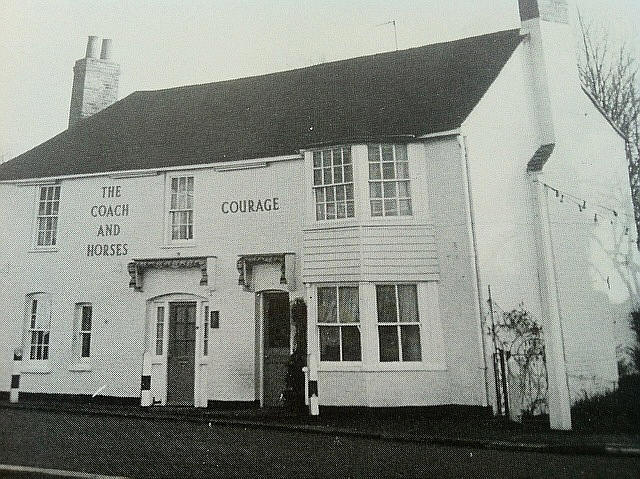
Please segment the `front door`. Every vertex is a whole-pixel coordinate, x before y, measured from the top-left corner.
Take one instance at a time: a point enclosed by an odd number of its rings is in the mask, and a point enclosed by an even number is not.
[[[176,302],[169,304],[169,330],[167,364],[167,405],[194,405],[195,352],[196,326],[196,302]]]
[[[263,403],[265,407],[281,405],[279,399],[284,388],[290,351],[290,320],[289,297],[288,293],[278,292],[263,293],[264,342],[264,370],[263,385],[264,396]]]

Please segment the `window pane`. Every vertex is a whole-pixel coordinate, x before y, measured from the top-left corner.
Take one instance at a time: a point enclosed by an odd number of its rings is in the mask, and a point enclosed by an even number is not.
[[[337,186],[336,189],[336,199],[337,201],[341,201],[345,199],[345,187],[343,186]]]
[[[172,193],[177,193],[178,189],[178,178],[172,178],[171,189],[172,189]]]
[[[346,147],[342,149],[343,153],[343,162],[344,164],[348,164],[351,163],[351,154],[350,147]]]
[[[396,182],[391,181],[393,182],[384,182],[383,185],[383,194],[385,198],[395,198],[397,195]]]
[[[321,152],[317,151],[314,151],[313,154],[313,167],[316,168],[321,166]]]
[[[329,184],[333,183],[332,173],[332,169],[330,168],[324,168],[323,173],[324,182],[325,184]]]
[[[342,168],[341,166],[336,166],[338,167],[334,167],[334,182],[337,183],[343,183]]]
[[[344,182],[352,182],[353,180],[352,166],[350,165],[345,165],[344,168]]]
[[[372,180],[380,179],[381,177],[380,168],[380,164],[376,163],[371,163],[373,164],[369,164],[369,178]]]
[[[342,361],[361,361],[361,345],[359,328],[355,326],[348,326],[346,327],[340,327],[342,338]]]
[[[327,187],[326,189],[325,187],[326,201],[328,202],[332,202],[335,200],[335,196],[334,191],[335,193],[335,187]]]
[[[320,361],[340,361],[340,348],[339,344],[340,340],[340,332],[338,327],[319,327],[320,333]]]
[[[347,201],[346,207],[347,209],[347,217],[354,217],[354,202],[352,201]]]
[[[346,199],[351,200],[353,199],[353,185],[351,184],[345,186],[345,193]]]
[[[421,357],[420,334],[418,325],[407,325],[401,327],[402,355],[402,361],[421,361]]]
[[[82,341],[82,347],[81,356],[84,357],[90,357],[90,334],[86,333],[85,333],[81,335]]]
[[[326,207],[326,219],[335,219],[336,217],[335,204],[327,204]]]
[[[383,362],[399,361],[399,355],[398,334],[396,326],[379,326],[379,339],[380,361]]]
[[[397,177],[403,179],[407,179],[409,178],[409,174],[408,163],[404,162],[400,162],[402,163],[397,163]]]
[[[385,162],[391,162],[394,160],[393,155],[393,146],[391,145],[382,145],[382,161]]]
[[[342,164],[342,160],[341,149],[334,149],[333,152],[333,164],[336,165],[340,165]]]
[[[324,210],[324,204],[318,204],[316,207],[316,219],[319,220],[323,220],[325,219]]]
[[[336,288],[332,287],[328,288],[318,288],[318,322],[327,323],[333,323],[337,322],[337,299]]]
[[[371,201],[371,214],[373,217],[380,216],[383,214],[382,201],[378,200],[373,200],[375,201]]]
[[[381,198],[382,196],[382,186],[380,182],[372,182],[369,184],[370,192],[370,197],[373,198]]]
[[[380,156],[379,145],[368,145],[368,158],[370,162],[379,162],[380,160]]]
[[[395,148],[396,157],[396,161],[400,162],[407,161],[407,145],[402,144],[400,145],[396,145]]]
[[[321,185],[322,183],[322,170],[320,169],[314,169],[314,185]]]
[[[358,287],[339,287],[340,315],[339,322],[346,323],[359,322],[359,302]]]
[[[407,181],[401,181],[397,183],[398,189],[398,196],[401,197],[405,197],[405,198],[410,196],[409,191],[409,182]]]
[[[339,218],[345,218],[346,212],[346,206],[344,202],[341,202],[336,204],[336,217]]]
[[[383,173],[383,178],[386,179],[395,179],[394,163],[382,163]]]
[[[411,215],[412,213],[411,205],[411,201],[407,199],[405,200],[399,200],[399,214],[402,215]]]
[[[331,165],[331,151],[329,150],[324,150],[322,153],[323,163],[323,167],[330,167]]]
[[[91,306],[83,306],[82,309],[82,313],[81,330],[84,331],[90,331],[91,329],[92,310]]]
[[[417,289],[416,285],[397,285],[400,316],[400,322],[418,322],[417,295]]]
[[[385,216],[396,216],[398,212],[397,211],[397,201],[395,200],[385,200],[384,203],[384,212]]]
[[[376,288],[378,322],[397,322],[397,316],[395,292],[395,285],[377,285]]]

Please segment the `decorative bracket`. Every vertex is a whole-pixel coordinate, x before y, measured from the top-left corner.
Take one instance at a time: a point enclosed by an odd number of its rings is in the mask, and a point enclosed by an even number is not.
[[[285,285],[291,290],[294,284],[293,271],[295,257],[295,253],[269,253],[265,254],[260,254],[240,255],[236,265],[237,269],[239,273],[238,284],[243,286],[244,291],[253,291],[252,272],[254,266],[258,264],[280,264],[281,271],[280,284]]]
[[[208,286],[207,261],[208,257],[179,257],[177,258],[135,259],[128,264],[128,270],[130,277],[129,286],[134,288],[137,291],[142,291],[144,271],[147,269],[163,269],[200,268],[201,272],[200,286]]]

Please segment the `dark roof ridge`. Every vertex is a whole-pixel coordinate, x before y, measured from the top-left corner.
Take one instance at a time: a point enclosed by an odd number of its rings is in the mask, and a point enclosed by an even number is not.
[[[449,40],[396,50],[381,52],[334,60],[305,66],[286,69],[246,76],[237,77],[209,82],[180,85],[166,88],[135,90],[130,95],[136,93],[160,93],[176,91],[176,90],[217,85],[244,80],[252,80],[282,74],[315,69],[327,66],[332,66],[356,60],[372,60],[376,57],[390,56],[414,51],[466,41],[471,41],[503,33],[521,32],[519,28],[508,29],[495,31],[469,37],[462,37],[457,39]],[[527,35],[519,35],[523,38]]]
[[[136,91],[105,109],[0,166],[0,181],[23,179],[59,177],[107,172],[180,167],[293,154],[312,145],[324,145],[356,138],[380,138],[416,136],[451,130],[459,127],[486,92],[523,39],[518,28],[445,42],[346,59],[289,70],[217,82],[145,91]]]

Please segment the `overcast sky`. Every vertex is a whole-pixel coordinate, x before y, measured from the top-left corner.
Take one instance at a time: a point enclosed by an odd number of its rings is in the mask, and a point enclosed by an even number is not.
[[[391,20],[396,20],[399,49],[518,27],[517,0],[270,0],[260,1],[202,0],[162,1],[140,0],[41,1],[25,0],[0,0],[2,27],[0,34],[0,156],[13,157],[31,148],[67,128],[74,61],[84,56],[88,34],[114,39],[114,60],[121,64],[120,99],[134,91],[216,81],[288,69],[395,49],[392,25],[376,26]],[[640,53],[640,0],[577,0],[583,14],[628,41]]]

